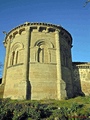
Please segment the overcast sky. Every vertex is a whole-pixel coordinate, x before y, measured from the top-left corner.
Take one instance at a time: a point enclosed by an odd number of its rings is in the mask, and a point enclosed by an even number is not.
[[[27,21],[28,22],[45,22],[60,25],[70,32],[70,35],[71,33],[73,39],[72,58],[73,61],[86,62],[90,62],[90,3],[87,4],[86,7],[83,7],[83,6],[86,1],[87,0],[0,0],[0,62],[4,63],[5,49],[2,42],[3,42],[5,36],[2,32],[2,31],[6,31],[7,33],[13,28]]]

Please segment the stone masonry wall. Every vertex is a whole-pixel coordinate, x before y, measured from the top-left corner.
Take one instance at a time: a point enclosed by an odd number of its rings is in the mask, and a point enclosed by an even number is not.
[[[90,63],[86,63],[88,64],[84,63],[78,64],[76,62],[76,66],[74,63],[74,70],[73,68],[74,72],[74,84],[73,82],[74,86],[74,91],[75,95],[79,95],[77,94],[82,95],[90,95]]]
[[[20,99],[29,99],[33,100],[48,99],[57,99],[59,100],[64,99],[67,97],[72,97],[73,90],[72,89],[72,61],[71,56],[72,38],[70,34],[70,33],[60,26],[51,24],[43,23],[29,23],[27,22],[13,29],[7,34],[5,39],[4,41],[4,45],[6,48],[6,54],[4,67],[3,78],[1,86],[4,86],[4,91],[3,98]]]

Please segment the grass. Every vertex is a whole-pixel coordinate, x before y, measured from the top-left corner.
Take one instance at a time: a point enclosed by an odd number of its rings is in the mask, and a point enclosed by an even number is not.
[[[54,120],[57,116],[57,119],[62,120],[83,120],[87,118],[90,118],[90,96],[86,97],[78,97],[66,100],[60,100],[62,101],[56,100],[42,100],[38,101],[34,100],[18,100],[2,99],[0,101],[0,120],[5,120],[3,119],[10,120],[23,120],[21,119],[28,120]]]

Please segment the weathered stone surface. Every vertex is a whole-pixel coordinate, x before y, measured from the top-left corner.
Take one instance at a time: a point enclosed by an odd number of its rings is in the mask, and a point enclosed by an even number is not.
[[[4,93],[2,90],[3,98],[20,99],[30,99],[34,100],[47,99],[64,99],[68,97],[69,98],[73,96],[76,90],[74,89],[80,89],[80,87],[78,84],[79,83],[79,76],[80,78],[83,91],[87,93],[86,94],[90,93],[89,89],[85,91],[86,87],[84,85],[88,86],[87,83],[89,82],[90,76],[90,70],[89,72],[87,68],[87,71],[79,69],[79,74],[77,70],[78,69],[74,69],[74,81],[73,79],[72,58],[71,54],[72,40],[70,33],[60,26],[50,24],[42,23],[27,23],[27,22],[15,28],[10,31],[7,35],[4,42],[4,46],[6,47],[6,52],[5,63],[4,67],[3,78],[1,86],[4,86]],[[76,87],[74,87],[75,85],[76,83]]]
[[[90,63],[81,63],[77,64],[79,63],[74,63],[73,67],[74,65],[74,70],[73,68],[74,72],[74,81],[73,79],[74,87],[74,93],[77,95],[90,95]]]

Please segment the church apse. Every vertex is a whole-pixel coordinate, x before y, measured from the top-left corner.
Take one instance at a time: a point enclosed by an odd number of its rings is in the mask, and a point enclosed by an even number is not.
[[[72,87],[72,63],[71,54],[72,38],[70,34],[70,33],[60,26],[51,24],[43,23],[29,23],[27,22],[11,30],[7,35],[5,39],[4,44],[6,48],[6,53],[4,69],[2,86],[3,84],[4,86],[4,92],[3,97],[5,98],[18,99],[27,99],[27,98],[32,100],[49,99],[60,99],[58,100],[64,99],[67,97],[71,97],[73,92]]]

